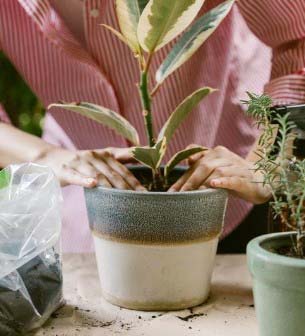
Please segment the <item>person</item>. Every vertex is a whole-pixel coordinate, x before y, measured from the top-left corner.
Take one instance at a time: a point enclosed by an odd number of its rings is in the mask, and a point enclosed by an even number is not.
[[[155,127],[159,129],[177,105],[189,94],[201,86],[211,86],[219,89],[218,93],[210,96],[193,112],[174,139],[169,151],[169,156],[192,143],[203,145],[210,148],[205,154],[194,157],[189,171],[172,187],[171,191],[194,190],[204,186],[229,189],[232,195],[247,200],[243,202],[234,197],[230,198],[223,237],[228,236],[246,218],[254,203],[264,202],[270,195],[260,184],[252,183],[258,178],[252,168],[255,157],[255,142],[258,132],[244,115],[240,101],[245,91],[265,92],[273,98],[275,104],[297,103],[305,100],[305,79],[303,70],[305,65],[305,29],[304,20],[305,4],[303,0],[239,0],[223,23],[192,59],[168,79],[158,94],[154,106]],[[136,84],[138,80],[138,71],[136,62],[127,47],[98,24],[105,23],[117,28],[117,24],[113,2],[105,0],[0,0],[0,48],[8,57],[45,106],[58,101],[87,101],[105,106],[120,113],[139,129],[141,142],[146,143]],[[143,186],[129,173],[123,163],[131,161],[127,142],[112,131],[85,118],[63,110],[55,110],[46,114],[43,140],[22,132],[9,124],[5,112],[2,107],[0,129],[0,167],[17,162],[29,161],[45,164],[53,168],[62,185],[68,187],[64,189],[63,250],[67,252],[83,252],[92,250],[92,242],[85,209],[82,187],[94,187],[99,184],[110,187],[143,190]],[[154,72],[173,44],[171,42],[153,58],[152,68]],[[218,0],[206,0],[201,14],[222,2]]]

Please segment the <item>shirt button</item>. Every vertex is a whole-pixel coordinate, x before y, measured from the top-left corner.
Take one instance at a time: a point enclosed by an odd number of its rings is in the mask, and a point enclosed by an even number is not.
[[[99,12],[98,9],[92,9],[90,12],[90,16],[94,18],[97,18],[99,16]]]

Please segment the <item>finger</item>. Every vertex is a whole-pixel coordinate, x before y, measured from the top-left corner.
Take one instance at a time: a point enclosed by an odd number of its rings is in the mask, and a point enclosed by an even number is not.
[[[206,151],[202,151],[204,152],[197,153],[189,157],[188,162],[189,165],[193,165],[194,164],[199,160],[205,156],[207,154]]]
[[[110,147],[110,148],[99,150],[94,151],[99,157],[104,156],[105,152],[109,153],[111,155],[118,161],[122,163],[132,163],[136,162],[132,154],[133,147],[129,148],[116,148]]]
[[[106,188],[112,188],[112,185],[111,184],[106,177],[107,176],[105,176],[102,174],[98,174],[98,185],[102,186]]]
[[[194,164],[179,180],[168,190],[171,191],[180,191],[196,169],[198,168],[199,164],[202,164],[198,161],[194,163]],[[205,155],[211,156],[209,152],[211,151],[208,151],[204,153],[206,154]],[[212,160],[212,156],[211,159],[209,160]],[[213,155],[213,151],[210,152],[212,152]],[[192,144],[191,146],[193,146]]]
[[[239,167],[235,166],[231,165],[233,166],[216,167],[212,174],[204,181],[204,185],[209,186],[211,186],[211,181],[218,178],[223,177],[237,177],[248,178],[249,180],[253,180],[253,175],[251,171],[248,167]]]
[[[91,160],[92,165],[101,173],[105,176],[112,186],[118,189],[120,189],[131,190],[132,188],[123,178],[119,173],[114,170],[108,165],[107,160],[106,158],[111,156],[110,154],[106,153],[104,153],[104,157],[102,158],[97,158],[93,157]]]
[[[243,191],[249,187],[248,184],[249,182],[244,178],[234,176],[236,177],[223,177],[217,178],[212,180],[210,184],[213,188],[221,188],[230,190],[235,191],[239,193],[243,193]]]
[[[184,184],[181,188],[181,191],[189,191],[198,189],[203,183],[206,177],[212,172],[212,168],[208,170],[202,167],[198,167]]]
[[[67,166],[64,166],[62,170],[60,179],[63,186],[70,185],[76,185],[88,188],[92,188],[96,186],[98,182],[97,179],[92,178],[82,174],[74,169]]]
[[[189,165],[193,165],[194,163],[200,159],[206,154],[209,149],[207,147],[203,147],[204,149],[204,151],[199,153],[197,153],[189,157],[188,162]],[[200,145],[192,144],[188,146],[187,145],[186,149],[190,149],[198,147]]]
[[[198,189],[213,172],[215,169],[217,167],[229,165],[229,164],[226,160],[220,159],[213,159],[215,160],[207,159],[202,159],[195,164],[195,168],[193,173],[181,188],[181,191],[189,191]]]
[[[257,196],[256,188],[254,183],[242,177],[220,177],[222,178],[215,179],[211,181],[211,186],[214,188],[218,188],[230,190],[231,194],[234,196],[240,197],[247,201],[254,203],[261,203],[262,201],[263,196]],[[266,195],[268,194],[266,191]]]
[[[247,178],[233,176],[231,177],[225,177],[217,178],[211,181],[210,185],[214,188],[221,188],[230,190],[232,194],[248,201],[256,204],[260,204],[268,201],[271,196],[271,192],[269,186],[263,184],[263,180],[259,178],[253,180],[246,177]]]
[[[180,191],[181,188],[189,178],[192,174],[195,168],[196,167],[192,167],[181,177],[180,178],[177,182],[170,187],[168,191],[171,192],[175,192]]]
[[[146,188],[141,185],[141,184],[135,177],[127,168],[127,167],[122,164],[116,160],[116,159],[111,156],[105,158],[105,160],[109,166],[121,176],[128,184],[133,190],[144,191],[146,191]]]
[[[90,160],[89,156],[88,159],[81,158],[77,160],[73,161],[68,164],[68,166],[77,171],[83,175],[97,179],[98,171],[88,160]]]
[[[204,151],[197,153],[191,156],[188,161],[189,165],[193,165],[194,164],[198,161],[204,157],[209,153],[209,149],[207,147]]]

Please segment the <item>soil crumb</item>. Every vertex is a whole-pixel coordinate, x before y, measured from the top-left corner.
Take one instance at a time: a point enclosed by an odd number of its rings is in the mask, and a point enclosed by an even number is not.
[[[183,321],[186,321],[187,322],[196,318],[203,316],[207,316],[207,314],[203,313],[199,313],[195,314],[191,314],[184,317],[179,316],[175,316],[179,319]]]

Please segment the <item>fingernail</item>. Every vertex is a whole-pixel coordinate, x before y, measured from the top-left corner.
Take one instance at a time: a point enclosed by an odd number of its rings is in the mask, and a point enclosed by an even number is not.
[[[220,185],[220,181],[216,180],[211,180],[210,185],[216,187]]]
[[[97,184],[97,180],[93,178],[87,178],[86,181],[87,184],[91,186]]]
[[[135,189],[138,191],[147,191],[147,189],[145,187],[141,186],[140,186]]]

